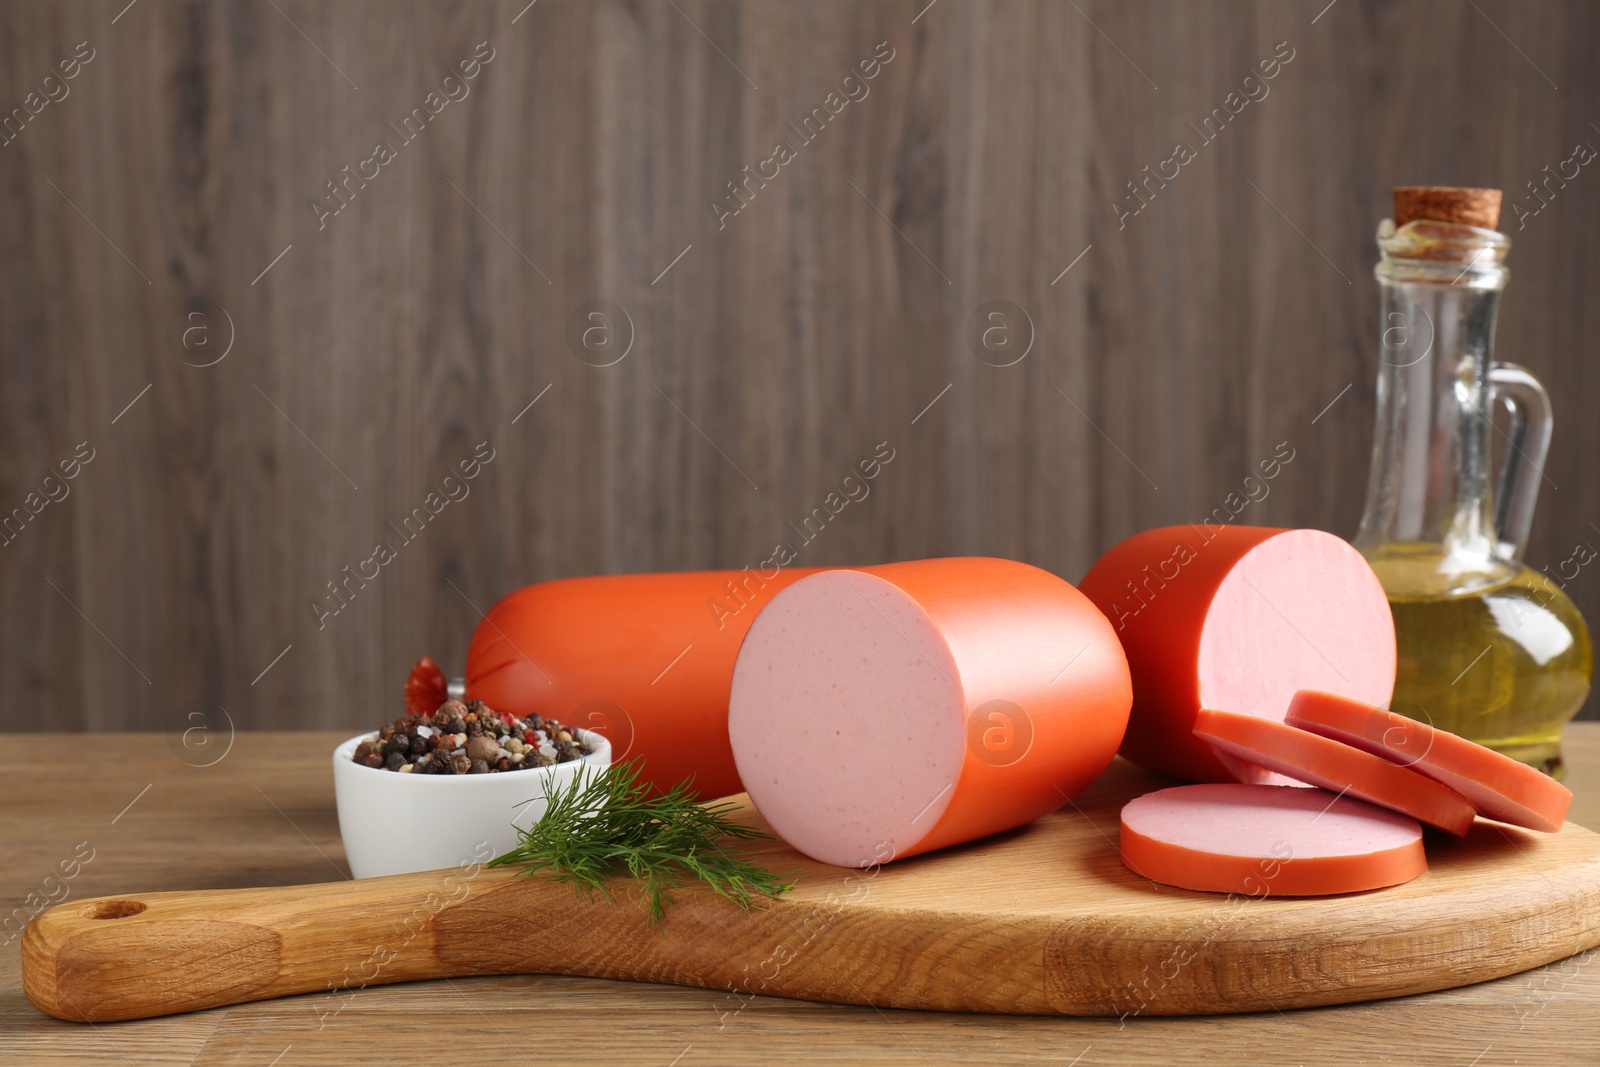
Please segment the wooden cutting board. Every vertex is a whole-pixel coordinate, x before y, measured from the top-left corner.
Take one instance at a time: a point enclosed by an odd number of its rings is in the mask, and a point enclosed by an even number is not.
[[[1179,1015],[1260,1011],[1392,997],[1474,983],[1542,965],[1600,944],[1600,836],[1570,824],[1558,835],[1542,835],[1480,820],[1467,839],[1429,838],[1430,872],[1401,887],[1334,898],[1308,899],[1229,897],[1162,887],[1126,870],[1117,856],[1118,810],[1128,798],[1169,784],[1119,760],[1087,794],[1030,826],[981,842],[861,872],[811,862],[777,842],[757,842],[744,850],[773,869],[801,875],[794,891],[748,913],[697,886],[680,890],[661,927],[653,930],[631,885],[620,885],[614,901],[585,901],[568,885],[487,867],[283,888],[137,894],[62,904],[33,920],[23,940],[23,977],[28,998],[51,1016],[100,1022],[195,1010],[292,994],[317,993],[332,1014],[363,985],[491,973],[556,973],[689,985],[729,991],[718,1012],[737,1013],[752,993],[897,1008],[1077,1015]],[[751,808],[740,819],[765,826]]]

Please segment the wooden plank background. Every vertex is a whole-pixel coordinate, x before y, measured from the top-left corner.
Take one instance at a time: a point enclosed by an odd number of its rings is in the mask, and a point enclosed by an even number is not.
[[[1131,532],[1208,513],[1283,441],[1296,457],[1241,520],[1355,532],[1367,474],[1377,343],[1373,232],[1395,183],[1492,185],[1531,208],[1528,185],[1600,135],[1600,11],[1585,3],[1273,3],[659,2],[331,3],[18,0],[0,7],[0,109],[40,92],[58,96],[0,144],[0,509],[17,505],[83,441],[94,452],[73,481],[0,551],[0,729],[181,729],[196,713],[255,728],[361,727],[393,712],[407,665],[425,652],[458,670],[479,610],[516,585],[567,574],[739,566],[759,560],[883,441],[894,460],[800,555],[810,565],[963,553],[1015,556],[1076,580],[1102,549]],[[1597,453],[1600,171],[1588,166],[1518,231],[1497,351],[1539,372],[1556,398],[1558,430],[1528,559],[1542,567],[1600,540]],[[1276,79],[1134,217],[1113,203],[1283,43],[1293,54]],[[393,531],[483,441],[494,458],[407,543]],[[311,206],[383,140],[395,155],[330,218]],[[1011,306],[1014,362],[975,353],[968,336],[996,300]],[[397,554],[333,616],[314,607],[382,540]],[[456,94],[409,143],[395,129],[431,92]],[[854,96],[807,144],[790,127],[846,89]],[[773,179],[728,196],[782,141],[794,151]],[[1586,567],[1569,587],[1590,618],[1600,619],[1600,578]],[[467,82],[442,80],[480,48],[492,58]],[[876,49],[889,56],[869,82],[841,81]],[[60,62],[91,52],[72,80],[43,82]],[[610,332],[579,340],[596,306]]]

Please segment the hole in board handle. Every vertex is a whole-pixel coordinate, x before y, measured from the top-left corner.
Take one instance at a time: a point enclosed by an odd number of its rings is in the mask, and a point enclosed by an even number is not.
[[[123,899],[113,899],[87,903],[80,909],[83,917],[89,919],[119,919],[137,915],[145,911],[147,906],[143,902]]]

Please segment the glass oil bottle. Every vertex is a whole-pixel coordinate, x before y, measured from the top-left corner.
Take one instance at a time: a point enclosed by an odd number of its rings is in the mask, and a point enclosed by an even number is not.
[[[1382,322],[1375,436],[1367,499],[1356,544],[1372,565],[1389,596],[1398,638],[1398,674],[1391,710],[1431,723],[1561,776],[1560,731],[1586,700],[1594,668],[1587,624],[1557,582],[1521,563],[1550,438],[1551,416],[1548,394],[1528,370],[1492,360],[1496,312],[1508,275],[1505,263],[1510,241],[1491,227],[1444,220],[1434,216],[1382,223],[1378,233]],[[1497,479],[1491,480],[1491,444],[1505,455]],[[1509,430],[1493,422],[1496,404],[1505,407]]]

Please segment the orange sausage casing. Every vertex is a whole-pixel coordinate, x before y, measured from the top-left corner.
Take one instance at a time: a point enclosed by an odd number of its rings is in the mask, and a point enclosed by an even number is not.
[[[1395,679],[1396,649],[1392,617],[1384,591],[1365,559],[1348,543],[1325,531],[1198,524],[1154,529],[1130,537],[1104,553],[1078,586],[1109,617],[1126,652],[1133,681],[1133,709],[1120,753],[1132,761],[1168,775],[1199,782],[1273,781],[1275,777],[1225,756],[1192,732],[1201,707],[1283,720],[1295,691],[1314,688],[1377,704],[1388,703]]]
[[[729,742],[727,726],[729,692],[738,649],[758,611],[773,595],[817,568],[780,568],[773,577],[754,570],[664,573],[558,579],[524,587],[505,596],[489,610],[473,634],[467,655],[466,694],[496,709],[524,716],[535,713],[604,734],[613,744],[613,761],[642,757],[641,780],[663,791],[693,774],[698,794],[705,799],[742,791]]]

